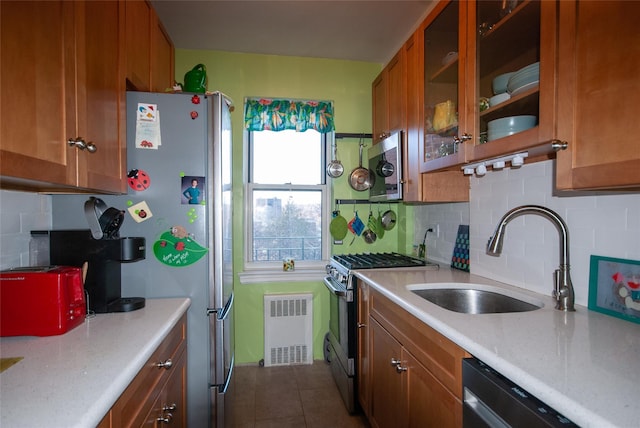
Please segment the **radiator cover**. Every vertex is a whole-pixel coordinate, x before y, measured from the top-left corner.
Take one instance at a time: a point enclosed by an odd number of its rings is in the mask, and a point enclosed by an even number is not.
[[[265,343],[264,360],[265,366],[282,366],[300,364],[313,364],[313,339],[312,335],[313,319],[313,294],[266,294],[264,298],[264,315]]]

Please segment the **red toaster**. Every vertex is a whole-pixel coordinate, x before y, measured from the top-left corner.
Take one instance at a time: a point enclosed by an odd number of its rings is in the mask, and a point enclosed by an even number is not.
[[[49,336],[63,334],[83,323],[86,313],[86,304],[81,269],[77,267],[57,266],[45,267],[23,267],[0,271],[0,336]]]

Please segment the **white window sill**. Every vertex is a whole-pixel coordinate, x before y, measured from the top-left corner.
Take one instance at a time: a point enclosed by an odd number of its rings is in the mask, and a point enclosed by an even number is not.
[[[298,269],[286,272],[281,270],[267,269],[246,270],[246,271],[237,273],[241,284],[269,283],[274,282],[299,282],[322,281],[326,275],[326,271],[323,269]]]

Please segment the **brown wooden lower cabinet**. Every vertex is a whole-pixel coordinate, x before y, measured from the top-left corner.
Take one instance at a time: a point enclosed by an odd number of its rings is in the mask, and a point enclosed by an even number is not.
[[[462,358],[469,356],[464,350],[371,288],[369,288],[370,305],[369,328],[369,374],[368,378],[370,397],[364,397],[364,401],[369,403],[369,421],[373,428],[427,427],[462,427]]]
[[[149,413],[143,425],[145,427],[159,427],[168,426],[182,428],[187,427],[186,416],[186,394],[184,393],[186,384],[186,352],[184,352],[172,370],[171,374],[167,382],[161,390]]]
[[[358,329],[357,334],[357,369],[358,377],[357,385],[359,402],[363,412],[368,417],[370,413],[370,352],[370,344],[369,339],[370,335],[369,318],[369,286],[362,282],[358,284],[357,301],[357,325]]]
[[[186,427],[187,416],[186,411],[186,394],[187,356],[186,345],[187,323],[185,314],[167,336],[100,423],[97,428],[150,427],[160,427],[169,425],[173,427]]]

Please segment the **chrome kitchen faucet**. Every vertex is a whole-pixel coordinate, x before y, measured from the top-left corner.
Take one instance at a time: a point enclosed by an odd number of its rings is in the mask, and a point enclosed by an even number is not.
[[[569,238],[567,226],[560,216],[553,211],[545,207],[534,205],[524,205],[515,208],[507,212],[502,218],[498,224],[494,233],[490,238],[487,247],[487,254],[495,256],[499,256],[502,252],[503,243],[505,230],[507,225],[513,218],[526,214],[536,214],[548,218],[557,227],[560,237],[560,264],[559,268],[555,270],[554,279],[554,287],[553,296],[556,300],[556,309],[564,311],[575,311],[574,304],[575,296],[570,274],[569,251]]]

